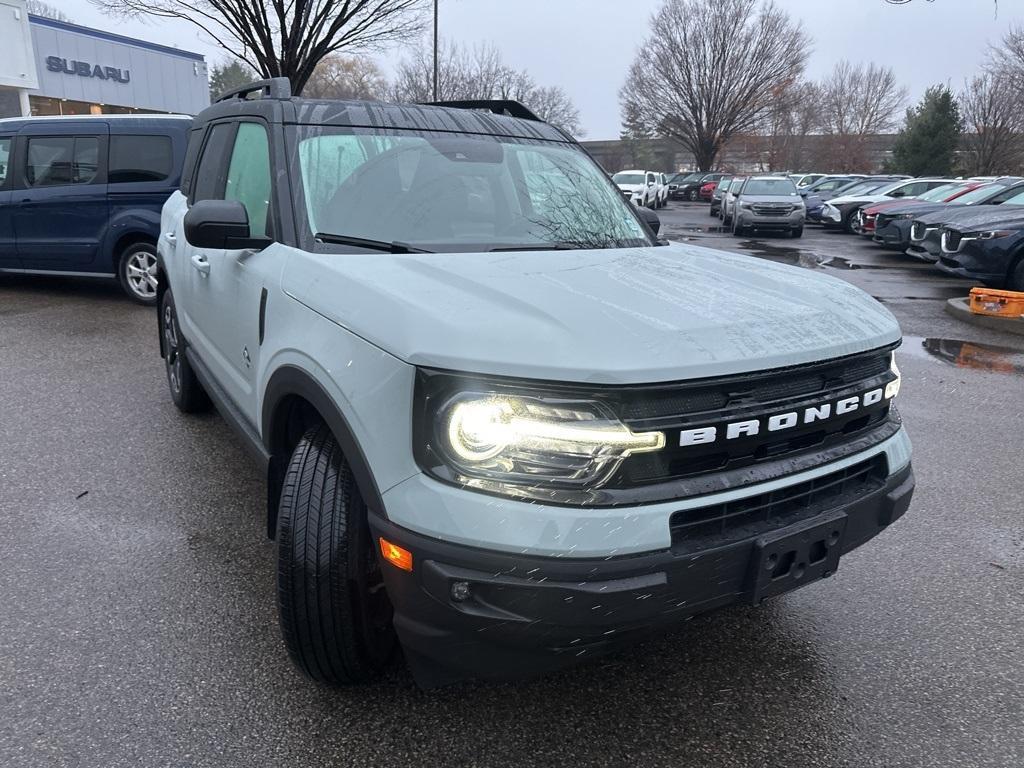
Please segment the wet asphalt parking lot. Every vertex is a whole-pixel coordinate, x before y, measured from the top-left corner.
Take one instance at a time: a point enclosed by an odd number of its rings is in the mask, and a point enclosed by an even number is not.
[[[801,241],[782,237],[738,240],[714,231],[705,206],[676,204],[660,213],[668,237],[818,269],[857,284],[885,303],[902,323],[907,339],[899,360],[905,378],[900,406],[914,442],[918,490],[909,513],[881,537],[844,558],[836,576],[757,608],[740,607],[705,616],[617,656],[537,681],[514,685],[467,684],[424,694],[399,666],[374,686],[339,690],[317,687],[294,671],[279,640],[274,593],[274,551],[263,531],[264,484],[226,424],[216,415],[182,418],[170,402],[157,348],[155,313],[127,302],[113,283],[0,277],[0,766],[549,766],[955,766],[1017,768],[1024,761],[1024,337],[975,328],[944,314],[941,304],[970,285],[854,238],[809,228]]]

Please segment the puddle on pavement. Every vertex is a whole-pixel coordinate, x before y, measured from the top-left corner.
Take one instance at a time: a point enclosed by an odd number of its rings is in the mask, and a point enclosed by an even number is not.
[[[804,251],[798,248],[773,244],[773,243],[761,240],[745,240],[739,243],[739,247],[758,257],[784,264],[798,266],[811,269],[816,269],[827,263],[827,259],[816,254]]]
[[[960,368],[967,368],[1002,373],[1024,375],[1024,350],[959,340],[931,338],[905,337],[901,350],[913,354],[921,351],[932,357]]]

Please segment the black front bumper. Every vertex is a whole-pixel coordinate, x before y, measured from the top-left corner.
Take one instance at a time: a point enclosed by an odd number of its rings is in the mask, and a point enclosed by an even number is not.
[[[536,676],[604,654],[645,633],[679,624],[694,615],[734,603],[749,602],[791,590],[832,573],[834,566],[798,574],[795,568],[765,589],[761,566],[766,547],[788,546],[839,517],[845,527],[839,547],[842,555],[870,540],[907,511],[914,488],[913,472],[909,465],[879,487],[836,509],[830,509],[781,529],[698,551],[667,551],[602,559],[569,559],[508,554],[453,544],[409,532],[371,515],[372,532],[413,552],[414,568],[412,574],[384,564],[386,585],[395,610],[395,625],[412,672],[421,686],[431,687],[469,678],[504,680]],[[463,600],[452,598],[455,584],[469,593]]]
[[[912,222],[907,220],[890,220],[880,227],[876,226],[872,241],[889,248],[904,250],[910,245],[910,234]]]

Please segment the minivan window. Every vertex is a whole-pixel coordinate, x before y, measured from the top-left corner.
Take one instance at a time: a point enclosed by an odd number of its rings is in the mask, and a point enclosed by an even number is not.
[[[0,186],[3,186],[7,179],[11,145],[11,139],[8,137],[0,138]]]
[[[35,187],[86,184],[94,180],[98,172],[99,140],[94,137],[80,137],[63,136],[59,137],[31,137],[28,142],[25,177],[29,186]]]
[[[329,247],[329,235],[421,245],[430,251],[465,252],[544,247],[615,248],[652,245],[643,226],[601,169],[574,145],[459,134],[437,135],[405,131],[391,135],[357,133],[347,128],[300,126],[296,129],[298,166],[305,216],[311,233],[325,235],[318,247]]]
[[[261,125],[250,122],[243,122],[239,126],[226,179],[224,199],[241,201],[248,212],[250,232],[254,235],[267,233],[267,223],[271,192],[271,179],[269,145],[266,129]]]
[[[155,135],[112,135],[110,138],[108,183],[155,182],[164,181],[171,175],[173,163],[172,143],[170,137]]]
[[[225,167],[224,158],[227,151],[233,125],[229,123],[221,123],[213,126],[199,161],[194,190],[193,200],[218,199],[223,192]]]

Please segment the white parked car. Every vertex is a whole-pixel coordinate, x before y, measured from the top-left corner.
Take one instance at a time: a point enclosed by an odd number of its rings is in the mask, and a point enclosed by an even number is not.
[[[615,174],[612,179],[622,192],[625,197],[639,207],[655,208],[659,206],[659,180],[660,174],[651,171],[637,170],[626,170]],[[667,196],[667,186],[664,192]]]

